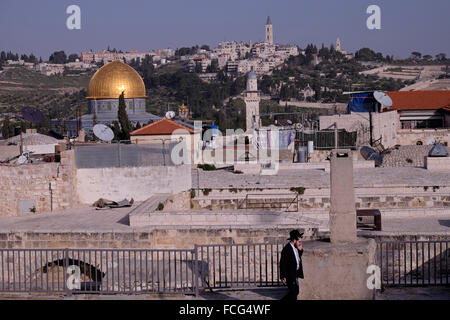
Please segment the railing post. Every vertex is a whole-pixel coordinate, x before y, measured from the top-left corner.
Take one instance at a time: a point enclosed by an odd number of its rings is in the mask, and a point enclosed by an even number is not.
[[[198,297],[198,280],[199,276],[198,271],[198,253],[197,255],[198,249],[198,245],[196,244],[194,245],[193,254],[193,263],[194,281],[193,280],[194,291],[195,297]]]
[[[66,248],[63,250],[64,254],[63,265],[63,269],[64,277],[63,275],[64,280],[65,292],[66,296],[72,296],[72,291],[69,287],[67,282],[68,280],[68,276],[67,272],[69,265],[69,250],[70,249]]]

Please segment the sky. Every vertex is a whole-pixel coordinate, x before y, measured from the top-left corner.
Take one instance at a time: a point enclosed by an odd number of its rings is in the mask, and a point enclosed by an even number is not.
[[[340,38],[343,49],[352,52],[364,47],[397,57],[409,57],[412,51],[434,55],[445,52],[450,57],[450,0],[444,0],[276,0],[166,0],[162,1],[144,0],[81,0],[0,0],[0,50],[27,54],[32,53],[46,60],[53,51],[63,50],[68,54],[91,50],[98,51],[109,47],[127,51],[133,49],[144,51],[161,48],[175,48],[205,44],[215,47],[220,41],[263,41],[266,18],[270,15],[273,25],[275,43],[295,44],[303,48],[309,43],[328,46]],[[81,30],[69,30],[66,26],[67,15],[66,8],[70,5],[78,5],[81,10]],[[369,30],[365,24],[370,15],[365,12],[372,3],[381,8],[381,30]]]

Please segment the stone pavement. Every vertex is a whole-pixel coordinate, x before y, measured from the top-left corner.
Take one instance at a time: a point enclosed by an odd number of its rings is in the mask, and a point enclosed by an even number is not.
[[[192,187],[201,189],[206,188],[217,189],[240,188],[287,188],[300,186],[313,188],[314,187],[329,187],[329,173],[322,170],[280,170],[277,175],[270,176],[266,175],[235,174],[227,170],[204,171],[199,169],[192,171]],[[401,168],[380,168],[354,169],[354,186],[359,187],[388,186],[450,186],[450,170],[447,172],[431,172],[423,168],[409,167]]]
[[[224,300],[279,300],[287,293],[287,288],[271,288],[269,289],[237,290],[226,290],[211,292],[207,291],[200,293],[198,297],[192,295],[174,294],[153,294],[131,295],[102,295],[94,294],[88,295],[84,294],[68,296],[58,295],[29,294],[25,293],[15,294],[0,294],[0,300]],[[375,295],[375,300],[450,300],[450,287],[440,286],[442,287],[415,287],[393,288],[386,288],[383,292],[377,291]]]
[[[393,149],[388,151],[383,157],[383,162],[382,167],[424,167],[424,160],[434,145],[413,145],[411,146],[401,146],[397,149]],[[427,141],[423,141],[423,143],[427,143]],[[449,150],[449,148],[446,149]]]

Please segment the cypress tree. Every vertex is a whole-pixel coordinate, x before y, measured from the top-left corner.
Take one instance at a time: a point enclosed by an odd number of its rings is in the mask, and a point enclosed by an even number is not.
[[[141,125],[139,121],[138,121],[136,125],[135,130],[142,128],[141,127]]]
[[[2,130],[2,135],[4,139],[8,139],[10,136],[10,123],[9,118],[10,117],[6,116],[3,121]]]
[[[123,91],[119,97],[118,118],[120,125],[121,129],[120,138],[122,140],[130,140],[130,133],[132,130],[132,126],[131,122],[130,122],[126,111],[126,107],[124,95]]]

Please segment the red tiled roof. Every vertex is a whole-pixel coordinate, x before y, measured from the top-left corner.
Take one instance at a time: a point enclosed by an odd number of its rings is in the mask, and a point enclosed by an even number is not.
[[[134,136],[139,135],[168,135],[172,134],[175,130],[179,129],[183,129],[190,133],[194,133],[193,129],[173,120],[165,118],[162,119],[147,125],[130,133],[130,135]]]
[[[440,91],[398,91],[386,92],[393,101],[392,110],[435,110],[450,107],[450,90],[442,90]]]

